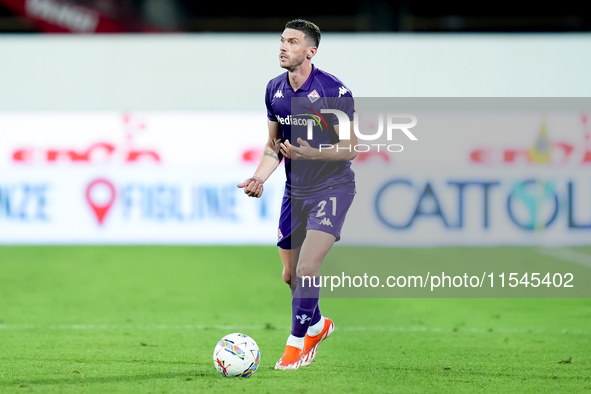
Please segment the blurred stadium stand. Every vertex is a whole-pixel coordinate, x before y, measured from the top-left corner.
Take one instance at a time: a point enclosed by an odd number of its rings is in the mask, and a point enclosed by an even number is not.
[[[402,32],[562,32],[591,30],[591,3],[571,0],[546,3],[515,2],[506,0],[488,3],[476,2],[468,3],[456,0],[441,2],[426,0],[410,0],[388,1],[383,0],[355,1],[342,1],[337,8],[334,4],[315,2],[312,7],[305,7],[301,14],[294,14],[294,6],[290,4],[275,4],[271,7],[254,6],[249,2],[239,2],[223,7],[216,3],[189,0],[0,0],[0,33],[72,32],[77,33],[114,32],[261,32],[282,30],[286,19],[301,17],[315,21],[324,31],[345,32],[397,31]]]

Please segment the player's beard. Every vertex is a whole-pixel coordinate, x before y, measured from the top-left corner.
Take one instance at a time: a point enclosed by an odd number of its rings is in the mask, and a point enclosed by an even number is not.
[[[291,57],[287,55],[287,64],[281,64],[281,60],[280,62],[280,66],[285,69],[286,69],[290,72],[292,72],[296,70],[302,65],[305,60],[305,56],[303,55],[299,58],[291,58]]]

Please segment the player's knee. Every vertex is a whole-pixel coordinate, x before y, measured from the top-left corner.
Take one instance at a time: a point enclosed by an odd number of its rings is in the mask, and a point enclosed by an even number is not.
[[[311,264],[302,263],[300,264],[299,264],[296,271],[296,275],[299,277],[305,277],[303,276],[310,277],[317,276],[318,274],[318,269],[315,265]]]
[[[288,271],[284,269],[282,273],[282,277],[285,283],[289,285],[291,285],[291,273]]]

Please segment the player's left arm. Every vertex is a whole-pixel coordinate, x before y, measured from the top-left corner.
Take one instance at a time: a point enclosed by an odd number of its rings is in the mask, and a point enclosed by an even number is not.
[[[353,123],[351,120],[350,125],[350,139],[346,140],[340,140],[337,144],[323,145],[318,148],[311,147],[307,141],[298,138],[297,142],[300,146],[296,147],[287,140],[281,144],[281,152],[284,156],[294,160],[313,160],[336,161],[343,161],[356,159],[357,154],[356,148],[358,140],[353,129]],[[339,134],[339,125],[335,125],[334,128],[337,134]]]

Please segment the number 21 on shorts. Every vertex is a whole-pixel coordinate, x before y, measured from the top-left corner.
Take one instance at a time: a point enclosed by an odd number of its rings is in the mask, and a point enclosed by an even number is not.
[[[316,217],[321,217],[326,215],[325,209],[327,202],[327,200],[321,200],[318,205],[319,209],[316,215]],[[331,201],[332,211],[332,216],[336,216],[337,208],[337,201],[336,197],[330,197],[329,200]]]

